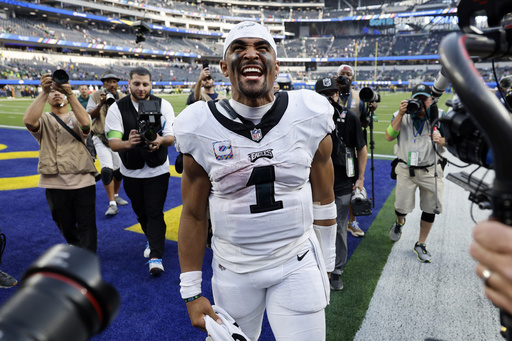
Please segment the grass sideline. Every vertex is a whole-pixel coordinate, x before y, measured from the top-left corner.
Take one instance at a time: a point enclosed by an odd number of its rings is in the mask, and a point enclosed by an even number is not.
[[[398,108],[400,101],[406,99],[410,98],[410,92],[402,92],[394,93],[384,92],[380,94],[382,99],[376,111],[378,122],[374,122],[373,138],[375,143],[374,154],[385,155],[392,156],[395,143],[386,141],[385,136],[385,131],[391,120],[393,114]],[[25,111],[33,101],[33,99],[20,98],[22,99],[0,99],[0,126],[17,127],[24,127],[23,122],[23,115]],[[172,94],[159,96],[169,101],[172,105],[177,116],[186,106],[186,100],[189,94]],[[447,111],[446,100],[452,98],[452,94],[444,94],[439,102],[441,108]],[[368,138],[370,142],[370,132],[367,128]],[[45,105],[45,111],[49,111],[49,106]],[[372,151],[368,150],[369,155]]]

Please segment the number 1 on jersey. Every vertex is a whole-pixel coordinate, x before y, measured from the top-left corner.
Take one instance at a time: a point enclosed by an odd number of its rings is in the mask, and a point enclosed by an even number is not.
[[[250,209],[251,213],[259,213],[282,209],[283,205],[282,201],[275,201],[275,188],[274,190],[275,175],[274,166],[265,166],[261,167],[255,167],[252,172],[246,186],[255,186],[256,200],[256,205],[250,205]]]

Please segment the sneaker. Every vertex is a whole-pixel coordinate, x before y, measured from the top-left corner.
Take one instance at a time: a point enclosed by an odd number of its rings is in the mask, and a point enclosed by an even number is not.
[[[347,227],[348,231],[355,237],[363,237],[365,234],[363,230],[359,227],[359,225],[357,221],[352,221],[354,222],[349,223]]]
[[[343,289],[343,283],[341,278],[341,274],[331,274],[330,282],[330,286],[332,290],[337,291],[339,291]]]
[[[164,272],[164,268],[162,264],[162,259],[155,258],[151,258],[146,264],[149,264],[149,271],[151,275],[158,275],[163,272]]]
[[[119,196],[116,196],[115,199],[116,204],[119,206],[123,206],[128,205],[128,202]]]
[[[13,287],[18,284],[17,280],[8,274],[2,271],[0,271],[0,288],[9,288]]]
[[[144,258],[149,258],[150,256],[151,248],[150,250],[149,241],[146,245],[144,252]]]
[[[118,209],[117,205],[109,205],[109,206],[106,212],[105,211],[105,216],[112,216],[118,213]]]
[[[402,232],[402,228],[405,223],[405,221],[404,220],[404,224],[401,224],[397,221],[396,221],[390,231],[389,235],[391,240],[395,242],[399,240],[401,236]]]
[[[417,255],[418,258],[420,262],[426,263],[430,263],[431,261],[431,255],[426,249],[426,244],[417,242],[414,247],[414,251]]]

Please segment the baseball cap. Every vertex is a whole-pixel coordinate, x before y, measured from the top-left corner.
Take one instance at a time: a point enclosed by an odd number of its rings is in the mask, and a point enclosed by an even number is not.
[[[276,44],[273,38],[267,28],[260,24],[255,22],[248,21],[244,21],[234,26],[229,33],[224,43],[223,54],[224,59],[227,50],[234,40],[242,38],[259,38],[264,40],[268,42],[273,49],[277,57],[277,49]]]
[[[321,93],[325,91],[332,90],[338,90],[337,84],[335,79],[331,77],[325,77],[318,80],[317,81],[315,85],[315,90],[317,93]]]
[[[354,72],[351,66],[346,64],[341,64],[343,65],[340,65],[337,71],[338,75],[340,72],[341,71],[345,69],[346,72],[348,68],[348,70],[353,74],[354,74]]]
[[[114,79],[118,81],[120,81],[120,78],[116,76],[114,72],[112,71],[108,71],[104,73],[101,78],[101,81],[104,81],[108,79]]]
[[[412,98],[414,98],[420,95],[426,96],[427,97],[431,97],[432,93],[432,92],[431,88],[427,85],[423,84],[417,84],[412,90]]]

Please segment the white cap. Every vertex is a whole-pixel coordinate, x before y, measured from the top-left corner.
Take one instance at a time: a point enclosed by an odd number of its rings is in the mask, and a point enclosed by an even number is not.
[[[354,72],[351,66],[346,64],[341,64],[343,65],[340,65],[337,71],[338,75],[343,69],[349,69],[352,73],[354,76]]]
[[[242,22],[233,27],[226,38],[224,45],[223,52],[223,57],[224,59],[227,50],[233,41],[237,39],[244,38],[260,38],[268,42],[273,49],[277,57],[277,50],[275,42],[270,33],[264,26],[255,22],[247,21]]]

